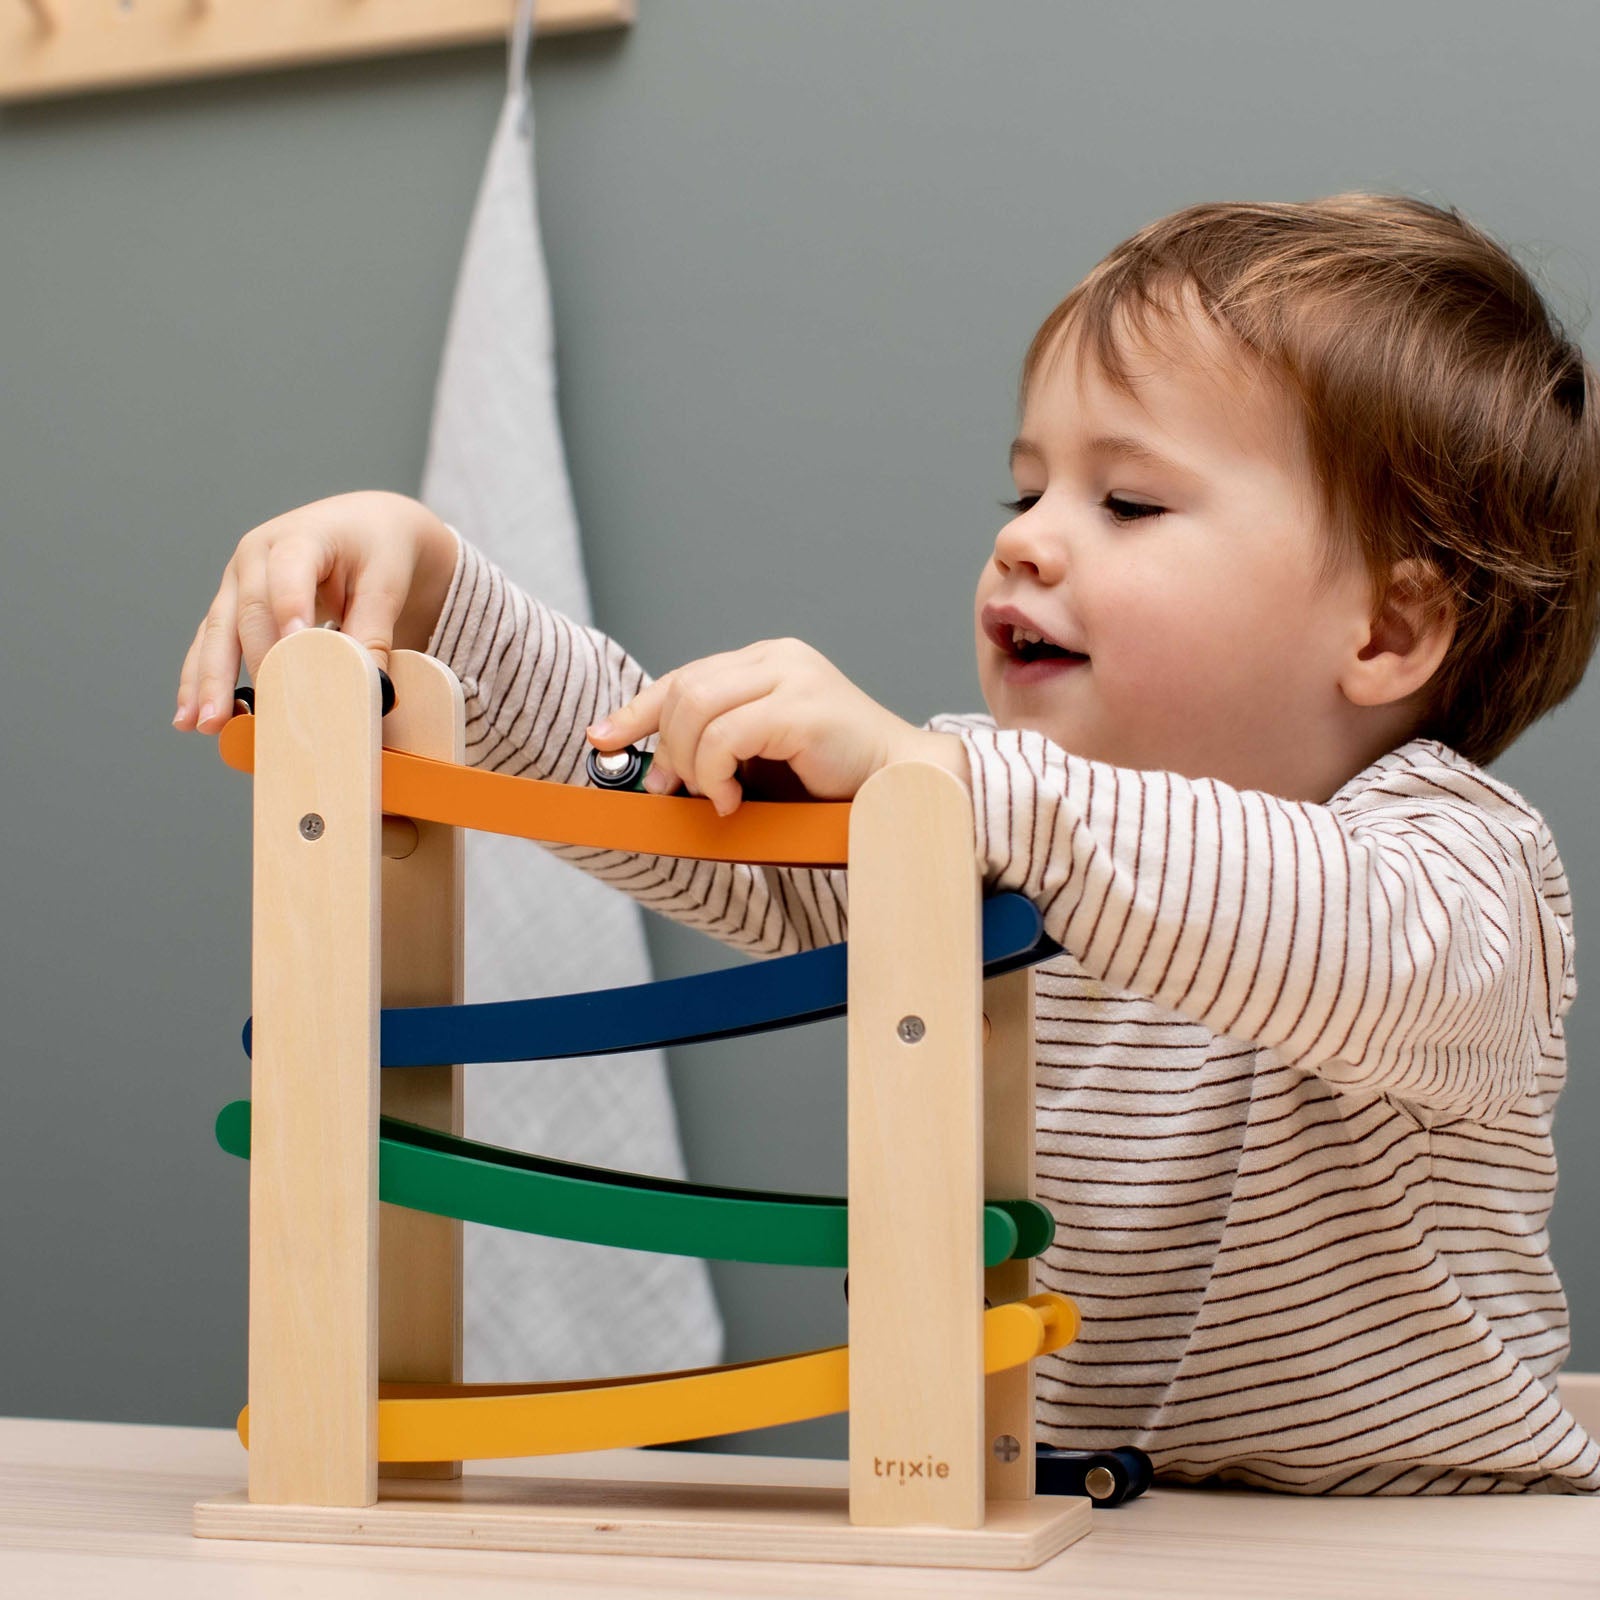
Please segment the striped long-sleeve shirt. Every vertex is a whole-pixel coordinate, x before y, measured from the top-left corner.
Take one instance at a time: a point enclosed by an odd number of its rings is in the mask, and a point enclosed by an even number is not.
[[[1547,825],[1516,793],[1440,743],[1418,739],[1386,754],[1321,805],[1090,761],[982,716],[941,716],[929,726],[961,736],[969,759],[984,888],[1027,894],[1066,953],[1036,969],[1038,1183],[1059,1225],[1038,1277],[1081,1307],[1081,1337],[1039,1364],[1039,1436],[1062,1447],[1138,1443],[1169,1479],[1216,1477],[1300,1493],[1443,1493],[1600,1488],[1600,1448],[1561,1406],[1554,1381],[1568,1349],[1566,1300],[1548,1254],[1547,1223],[1556,1181],[1551,1114],[1565,1074],[1563,1019],[1576,991],[1568,884]],[[650,682],[642,667],[602,631],[578,626],[522,593],[466,541],[430,650],[454,669],[467,692],[469,760],[515,774],[582,783],[586,726]],[[753,954],[789,953],[846,937],[847,891],[843,872],[712,863],[563,847],[558,853],[652,908]]]

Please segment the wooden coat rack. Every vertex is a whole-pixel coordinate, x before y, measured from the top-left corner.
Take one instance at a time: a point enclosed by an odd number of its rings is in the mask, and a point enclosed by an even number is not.
[[[439,49],[506,38],[516,0],[0,0],[0,102],[47,98],[106,89],[295,66],[355,57]],[[549,34],[623,26],[635,20],[635,0],[538,0],[537,32]]]

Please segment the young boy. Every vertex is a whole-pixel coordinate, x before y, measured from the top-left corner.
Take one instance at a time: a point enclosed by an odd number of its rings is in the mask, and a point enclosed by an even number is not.
[[[581,783],[584,754],[658,736],[651,788],[686,786],[730,812],[762,762],[783,762],[816,798],[846,798],[889,760],[939,761],[971,786],[985,889],[1027,893],[1066,954],[1038,970],[1038,1164],[1059,1231],[1039,1276],[1081,1306],[1083,1335],[1040,1366],[1040,1437],[1057,1446],[1142,1445],[1167,1479],[1223,1479],[1296,1492],[1419,1493],[1600,1489],[1600,1449],[1560,1406],[1554,1379],[1568,1348],[1566,1307],[1544,1232],[1556,1176],[1550,1132],[1575,981],[1568,884],[1547,827],[1519,796],[1478,768],[1577,685],[1595,640],[1600,569],[1600,415],[1589,371],[1509,256],[1454,215],[1411,200],[1345,196],[1311,205],[1203,205],[1156,223],[1114,251],[1045,321],[1025,358],[1014,506],[978,582],[976,647],[989,716],[944,716],[917,730],[872,701],[806,645],[784,639],[692,663],[653,682],[610,638],[550,613],[413,501],[352,495],[299,509],[245,536],[184,665],[176,725],[216,731],[226,716],[241,651],[252,670],[279,635],[327,613],[376,650],[426,643],[465,683],[470,760],[502,770]],[[753,952],[786,952],[846,937],[844,874],[561,851],[657,910]]]

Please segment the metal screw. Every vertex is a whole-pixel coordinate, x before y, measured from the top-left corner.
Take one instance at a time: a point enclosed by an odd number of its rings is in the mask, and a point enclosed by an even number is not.
[[[1020,1445],[1016,1437],[1009,1434],[1002,1434],[993,1441],[993,1453],[996,1459],[1007,1464],[1015,1461],[1020,1454]]]
[[[897,1032],[900,1039],[907,1044],[915,1044],[925,1036],[926,1028],[923,1019],[915,1015],[907,1015],[900,1020],[897,1026]]]
[[[316,841],[322,836],[325,830],[325,823],[323,817],[315,812],[304,814],[298,823],[299,834],[308,841]]]
[[[1096,1501],[1107,1499],[1116,1491],[1116,1481],[1110,1470],[1103,1466],[1095,1466],[1085,1475],[1084,1486],[1089,1496]]]

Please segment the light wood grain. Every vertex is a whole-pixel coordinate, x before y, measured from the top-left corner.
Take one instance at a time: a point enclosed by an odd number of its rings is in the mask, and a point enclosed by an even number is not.
[[[463,1286],[462,1223],[450,1218],[379,1204],[379,1370],[381,1379],[451,1382],[462,1378]],[[405,820],[411,834],[406,854],[389,857],[387,842],[382,869],[381,999],[384,1007],[461,1004],[463,998],[464,840],[459,829]],[[441,662],[419,653],[399,650],[391,655],[388,667],[397,702],[382,724],[383,746],[457,764],[465,760],[464,697],[457,679]],[[380,1072],[382,1113],[459,1135],[463,1130],[462,1070],[458,1063]],[[395,1477],[458,1477],[460,1462],[391,1464],[383,1470]],[[385,818],[384,840],[396,832]]]
[[[355,641],[329,630],[308,628],[269,650],[258,676],[257,772],[254,785],[252,1156],[250,1165],[249,1394],[252,1422],[249,1492],[260,1503],[365,1505],[376,1496],[379,775],[379,683],[370,655]],[[318,836],[307,838],[301,819],[318,818]]]
[[[1030,967],[983,983],[983,1119],[985,1196],[992,1199],[1035,1198],[1034,975]],[[988,1375],[985,1381],[986,1492],[989,1500],[1027,1500],[1035,1491],[1034,1368],[1031,1364]],[[1034,1290],[1034,1261],[1013,1259],[986,1270],[984,1296],[993,1306],[1028,1297]],[[1016,1453],[1000,1449],[1000,1441],[1008,1438],[1017,1441]]]
[[[937,1524],[945,1529],[980,1528],[984,1520],[981,1207],[982,1141],[979,885],[973,853],[971,799],[959,779],[930,765],[903,762],[881,769],[857,792],[850,815],[849,862],[851,909],[848,957],[848,1135],[851,1520],[859,1525]],[[907,1043],[898,1030],[906,1018],[920,1019],[923,1036]]]
[[[230,1430],[0,1419],[0,1593],[60,1600],[464,1600],[664,1600],[860,1600],[1075,1596],[1090,1600],[1290,1600],[1521,1600],[1592,1600],[1600,1554],[1600,1497],[1509,1496],[1462,1499],[1306,1499],[1249,1492],[1156,1489],[1129,1506],[1095,1515],[1095,1533],[1033,1571],[984,1573],[839,1565],[825,1571],[775,1563],[417,1548],[394,1551],[351,1546],[197,1540],[190,1535],[193,1501],[236,1492],[245,1475],[244,1453]],[[601,1481],[778,1484],[843,1490],[844,1462],[642,1451],[466,1467],[466,1474]]]
[[[203,1501],[195,1509],[195,1533],[202,1538],[302,1541],[391,1546],[425,1546],[727,1560],[1025,1570],[1038,1566],[1087,1532],[1092,1510],[1085,1499],[1037,1499],[994,1506],[984,1527],[860,1526],[849,1521],[849,1494],[845,1489],[764,1485],[760,1481],[729,1487],[697,1483],[589,1481],[578,1475],[560,1481],[470,1476],[456,1484],[384,1481],[377,1505],[365,1509],[252,1505],[243,1494]]]
[[[212,0],[202,8],[192,0],[49,0],[47,26],[37,4],[6,0],[0,6],[0,101],[30,99],[230,73],[295,67],[344,58],[438,49],[506,38],[515,0],[227,0]],[[536,22],[539,33],[559,33],[622,26],[635,20],[635,0],[538,0]]]

